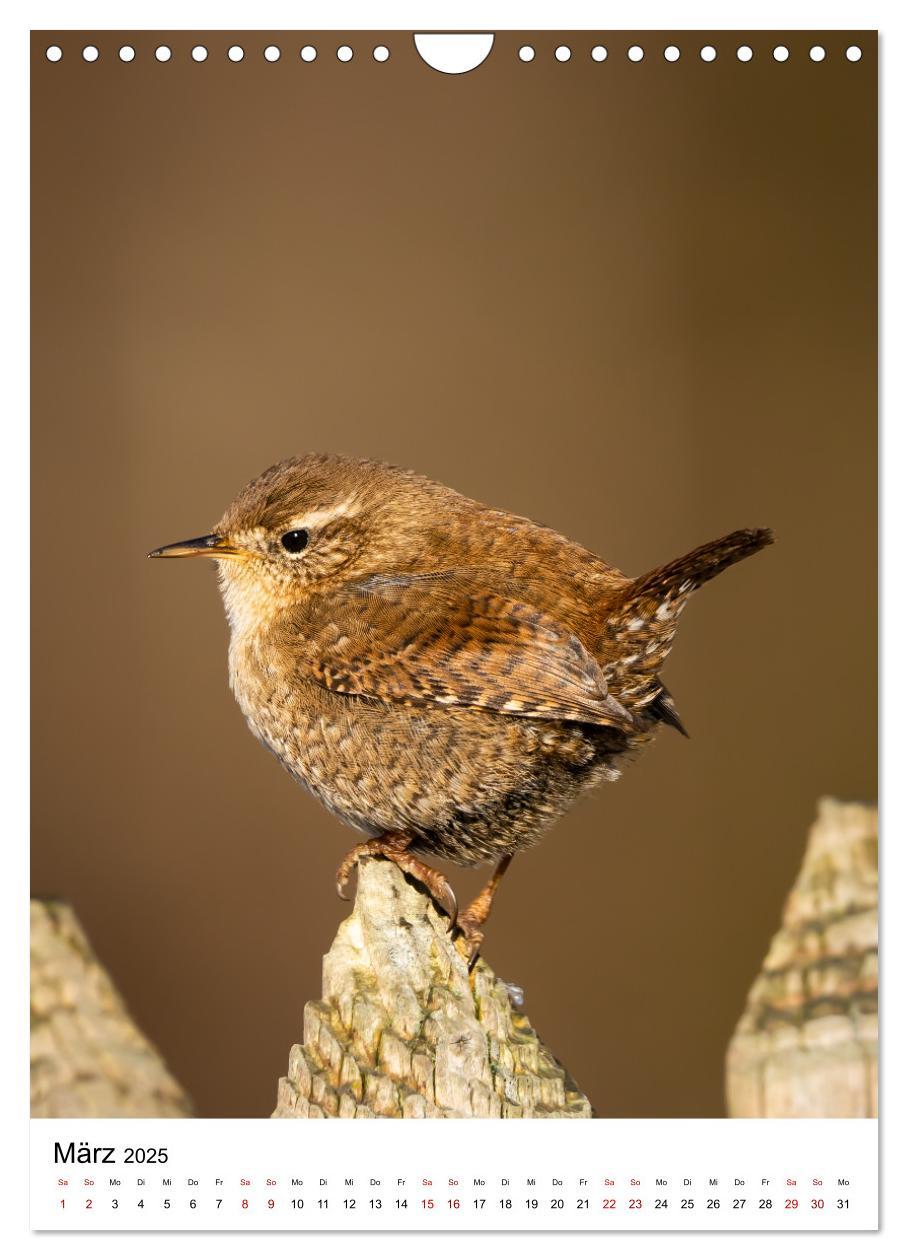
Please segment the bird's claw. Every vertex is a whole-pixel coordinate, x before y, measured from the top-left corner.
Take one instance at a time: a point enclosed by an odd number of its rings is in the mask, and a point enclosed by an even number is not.
[[[468,971],[472,972],[479,957],[484,935],[479,926],[466,910],[458,918],[455,926],[458,937],[458,947],[467,960]]]
[[[347,890],[351,873],[353,866],[358,864],[360,854],[354,849],[344,859],[338,868],[336,875],[336,889],[338,897],[346,902],[350,900]]]
[[[453,935],[457,928],[458,908],[457,900],[449,883],[443,876],[439,876],[439,882],[437,888],[430,888],[431,894],[444,911],[449,920],[448,932]]]
[[[347,887],[352,870],[363,857],[383,857],[395,863],[401,871],[420,882],[449,919],[449,931],[452,935],[456,931],[458,918],[458,904],[454,893],[447,879],[439,872],[430,867],[411,854],[396,841],[390,844],[379,839],[365,842],[353,848],[345,857],[338,868],[336,876],[336,888],[338,896],[343,900],[348,900]]]
[[[448,881],[442,873],[427,865],[408,852],[393,851],[384,855],[396,863],[400,869],[421,884],[449,919],[449,932],[455,932],[458,915],[458,906],[456,897]]]
[[[458,915],[458,904],[454,893],[447,879],[439,872],[414,859],[397,862],[401,869],[422,884],[433,900],[441,909],[448,918],[448,933],[453,934],[456,930]]]

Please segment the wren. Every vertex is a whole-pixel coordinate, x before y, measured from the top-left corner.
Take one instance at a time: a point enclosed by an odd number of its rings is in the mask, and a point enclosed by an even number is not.
[[[205,556],[215,560],[230,630],[229,684],[252,731],[326,808],[368,838],[350,850],[337,872],[341,897],[354,864],[363,856],[383,856],[423,884],[450,919],[472,966],[498,883],[513,855],[534,843],[583,791],[619,775],[623,762],[665,724],[687,734],[661,674],[685,602],[700,585],[773,541],[769,529],[739,530],[632,579],[581,546],[540,523],[485,506],[412,471],[361,459],[312,454],[278,463],[246,486],[208,535],[157,549],[151,557]],[[460,915],[449,882],[418,855],[441,857],[463,865],[495,863],[495,873],[481,894]]]

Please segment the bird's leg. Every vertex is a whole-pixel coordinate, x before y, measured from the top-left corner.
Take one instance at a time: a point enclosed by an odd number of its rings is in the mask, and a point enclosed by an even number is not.
[[[413,838],[398,832],[387,832],[377,838],[358,844],[347,853],[337,871],[337,892],[342,899],[347,900],[346,888],[352,868],[364,857],[383,857],[395,863],[399,869],[419,881],[450,919],[452,932],[457,923],[458,912],[456,899],[448,881],[442,874],[421,861],[408,851]]]
[[[500,860],[491,878],[479,894],[457,918],[457,927],[462,935],[468,954],[468,965],[471,971],[478,957],[484,934],[482,928],[489,916],[493,900],[499,884],[512,859],[510,853]]]

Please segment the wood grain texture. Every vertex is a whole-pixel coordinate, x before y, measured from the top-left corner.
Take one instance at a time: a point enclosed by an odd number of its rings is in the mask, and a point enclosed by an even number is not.
[[[288,1074],[279,1081],[275,1118],[551,1118],[590,1118],[590,1104],[515,1006],[506,986],[481,959],[471,974],[447,931],[447,923],[426,896],[389,861],[368,859],[361,862],[356,907],[341,927],[324,961],[322,998],[305,1004],[302,1043],[291,1047]]]
[[[873,1117],[878,1109],[878,924],[877,809],[823,798],[809,836],[803,864],[785,906],[781,928],[773,938],[761,970],[752,987],[726,1056],[726,1089],[729,1115],[736,1117]]]
[[[36,1117],[185,1117],[192,1113],[191,1101],[167,1069],[159,1053],[136,1026],[113,983],[93,951],[71,907],[59,902],[32,900],[31,905],[31,1116]]]

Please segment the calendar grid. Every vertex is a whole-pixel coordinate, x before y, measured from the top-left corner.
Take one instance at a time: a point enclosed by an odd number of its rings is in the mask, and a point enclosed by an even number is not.
[[[376,1122],[337,1121],[321,1124],[266,1121],[35,1121],[31,1127],[32,1227],[39,1230],[504,1229],[569,1230],[865,1230],[877,1228],[877,1122],[872,1120],[780,1121],[523,1121],[517,1142],[512,1126],[498,1121],[448,1121]]]

